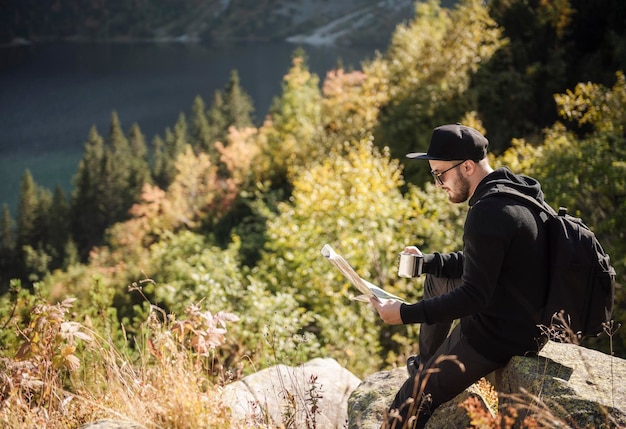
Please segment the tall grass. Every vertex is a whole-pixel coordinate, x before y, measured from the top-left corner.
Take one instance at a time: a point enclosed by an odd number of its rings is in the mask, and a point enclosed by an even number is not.
[[[66,300],[56,305],[38,304],[32,309],[30,321],[26,327],[17,327],[19,346],[14,358],[3,357],[0,363],[0,375],[3,385],[0,398],[0,426],[11,428],[72,428],[101,419],[120,420],[150,428],[230,427],[230,414],[226,405],[221,402],[221,389],[223,374],[216,372],[212,362],[215,349],[224,343],[227,323],[238,321],[233,314],[203,312],[199,306],[190,306],[184,319],[178,320],[155,307],[142,329],[143,335],[133,348],[139,347],[139,353],[119,350],[112,346],[112,342],[83,324],[67,320],[71,314],[72,300]]]
[[[222,402],[222,387],[242,374],[230,374],[221,366],[217,351],[226,343],[227,325],[238,321],[238,317],[231,313],[205,311],[200,304],[189,306],[181,319],[154,306],[133,341],[127,339],[125,348],[116,347],[111,339],[91,327],[87,318],[83,323],[74,321],[73,298],[54,304],[30,300],[23,295],[7,313],[11,320],[0,324],[0,334],[6,340],[11,329],[14,341],[5,341],[0,359],[0,427],[62,429],[77,428],[84,424],[106,419],[120,421],[139,427],[176,429],[199,428],[228,428],[239,429],[276,427],[266,411],[259,409],[254,422],[240,423],[233,421],[228,405]],[[473,396],[462,403],[474,427],[491,429],[519,427],[528,428],[578,427],[571,419],[556,416],[563,414],[558,405],[531,393],[523,391],[512,395],[503,395],[507,402],[495,415]],[[318,404],[321,397],[314,380],[309,380],[310,390],[305,392],[307,408],[306,428],[313,429],[317,427]],[[579,338],[567,328],[567,321],[561,317],[558,324],[547,328],[551,339],[578,344]],[[493,409],[498,405],[497,394],[485,379],[480,381],[479,389]],[[281,428],[295,428],[296,399],[292,398],[292,406],[284,410]],[[415,412],[423,404],[417,400],[405,404]],[[420,384],[415,397],[420,398],[425,386]],[[614,332],[614,326],[606,326],[606,333],[611,336]],[[607,412],[607,423],[610,427],[615,421]],[[394,427],[405,427],[407,422],[395,422]],[[454,360],[454,356],[445,356],[441,359]],[[284,396],[291,394],[282,388]]]

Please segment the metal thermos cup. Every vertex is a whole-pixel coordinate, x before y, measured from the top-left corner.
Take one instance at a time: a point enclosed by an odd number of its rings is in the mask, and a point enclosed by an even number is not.
[[[423,255],[402,252],[399,257],[398,270],[398,274],[400,277],[409,278],[418,277],[421,275],[423,262]]]

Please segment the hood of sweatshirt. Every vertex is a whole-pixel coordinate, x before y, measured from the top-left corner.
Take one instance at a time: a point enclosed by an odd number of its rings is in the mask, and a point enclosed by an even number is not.
[[[515,174],[505,167],[502,167],[495,170],[484,178],[478,185],[473,195],[469,200],[469,206],[473,205],[479,200],[496,185],[504,185],[534,198],[541,202],[544,202],[544,195],[539,182],[535,179],[528,176]]]

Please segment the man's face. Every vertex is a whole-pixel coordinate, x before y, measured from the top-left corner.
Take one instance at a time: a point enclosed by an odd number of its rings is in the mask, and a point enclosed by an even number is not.
[[[469,191],[470,187],[469,182],[461,173],[460,169],[463,168],[464,161],[444,161],[430,160],[431,173],[435,179],[436,186],[440,186],[448,193],[449,199],[452,203],[461,203],[467,201],[469,197]]]

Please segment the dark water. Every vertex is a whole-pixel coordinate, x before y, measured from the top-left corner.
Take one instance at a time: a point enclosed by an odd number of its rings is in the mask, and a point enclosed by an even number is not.
[[[52,190],[59,185],[69,192],[90,128],[95,125],[102,136],[107,135],[112,111],[117,111],[125,131],[136,121],[150,143],[156,134],[163,136],[166,127],[173,127],[180,112],[188,113],[196,96],[201,96],[209,108],[215,91],[224,88],[233,69],[238,71],[241,85],[254,101],[257,123],[265,116],[274,97],[280,95],[282,78],[288,72],[296,45],[277,42],[214,47],[195,44],[63,44],[0,49],[0,204],[7,203],[14,214],[19,192],[19,185],[26,169],[30,170],[38,184]],[[340,62],[347,68],[360,69],[363,60],[372,58],[379,46],[369,48],[323,47],[304,46],[309,62],[309,69],[322,78]]]

